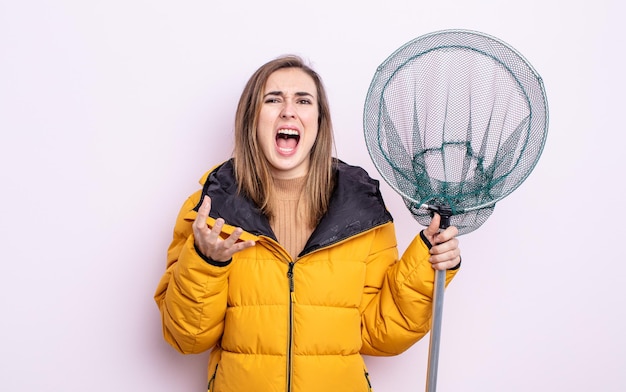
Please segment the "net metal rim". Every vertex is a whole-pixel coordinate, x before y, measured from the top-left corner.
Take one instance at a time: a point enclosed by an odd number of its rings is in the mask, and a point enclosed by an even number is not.
[[[427,200],[418,200],[407,194],[384,174],[384,170],[378,160],[374,159],[375,153],[374,143],[370,143],[367,130],[371,128],[368,123],[367,109],[374,96],[373,92],[378,83],[380,73],[389,63],[412,46],[436,36],[447,35],[467,35],[490,41],[514,55],[518,60],[533,76],[542,97],[544,133],[541,143],[538,147],[534,162],[516,184],[498,197],[481,204],[454,211],[454,214],[460,214],[487,208],[493,208],[496,203],[511,193],[523,183],[535,167],[545,147],[549,116],[548,103],[543,80],[531,63],[517,50],[502,40],[489,34],[474,30],[462,29],[444,29],[422,35],[409,41],[397,49],[390,55],[377,67],[367,92],[363,117],[364,130],[368,152],[376,168],[387,183],[405,200],[415,204],[422,208],[427,207]],[[422,51],[419,55],[444,47],[443,45],[437,45]],[[481,52],[479,49],[466,45],[465,48]],[[526,86],[514,77],[525,91]],[[488,55],[498,62],[502,63],[501,59]],[[508,70],[514,75],[514,71]]]

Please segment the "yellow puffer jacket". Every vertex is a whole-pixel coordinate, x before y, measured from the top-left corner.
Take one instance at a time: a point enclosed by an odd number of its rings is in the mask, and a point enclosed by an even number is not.
[[[182,353],[199,353],[210,349],[208,390],[215,392],[299,392],[372,391],[361,354],[384,356],[402,353],[429,331],[434,272],[430,265],[427,241],[418,234],[399,261],[393,222],[383,203],[377,182],[369,177],[364,170],[338,162],[336,184],[328,213],[321,221],[298,258],[294,261],[276,240],[267,220],[250,201],[237,195],[231,160],[210,172],[202,190],[195,193],[184,203],[176,222],[173,240],[168,250],[167,269],[158,286],[155,298],[161,312],[165,340]],[[196,216],[199,202],[206,192],[212,197],[212,208],[208,224],[212,225],[219,216],[228,224],[224,231],[228,233],[238,226],[245,230],[242,238],[257,240],[256,246],[236,254],[228,265],[214,265],[196,253],[191,225]],[[447,271],[448,283],[457,271]]]

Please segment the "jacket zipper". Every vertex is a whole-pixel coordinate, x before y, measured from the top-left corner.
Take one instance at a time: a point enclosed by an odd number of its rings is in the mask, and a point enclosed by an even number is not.
[[[294,283],[293,274],[295,263],[286,253],[280,245],[271,238],[267,237],[269,246],[277,253],[282,260],[286,262],[288,266],[288,270],[286,275],[288,279],[289,291],[289,309],[288,334],[286,366],[286,392],[291,392],[292,374],[293,338],[294,298],[295,285]]]
[[[215,370],[212,376],[209,381],[208,386],[208,392],[211,392],[212,388],[212,384],[214,383],[217,372],[218,366],[220,365],[216,366]]]
[[[287,275],[289,283],[289,330],[288,336],[287,359],[287,392],[291,391],[292,364],[293,346],[293,328],[294,294],[294,286],[293,271],[295,263],[292,261],[288,263],[288,268]]]
[[[364,370],[365,379],[366,379],[368,387],[368,392],[371,392],[372,390],[372,386],[369,377],[369,372],[368,374],[367,370]]]

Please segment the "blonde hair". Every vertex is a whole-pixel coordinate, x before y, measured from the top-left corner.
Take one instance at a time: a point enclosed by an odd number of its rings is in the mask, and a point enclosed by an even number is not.
[[[253,200],[261,209],[268,218],[272,218],[275,212],[273,204],[273,181],[268,162],[258,144],[256,133],[265,85],[271,74],[278,70],[288,68],[297,68],[303,71],[313,79],[317,88],[319,117],[318,118],[318,134],[310,154],[310,166],[304,189],[304,194],[307,214],[306,221],[313,228],[327,211],[334,184],[333,173],[334,160],[332,156],[334,145],[332,125],[327,95],[321,79],[317,73],[298,56],[286,55],[263,64],[249,79],[241,95],[236,112],[235,123],[235,136],[234,161],[235,173],[238,184],[238,191]]]

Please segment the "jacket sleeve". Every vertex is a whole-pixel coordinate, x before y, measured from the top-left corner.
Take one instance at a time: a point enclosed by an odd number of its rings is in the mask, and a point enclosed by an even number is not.
[[[430,263],[428,245],[417,235],[408,247],[402,257],[398,260],[398,255],[394,225],[389,224],[377,229],[367,263],[366,280],[363,298],[361,305],[363,346],[361,352],[367,355],[387,356],[402,353],[425,335],[430,330],[432,307],[432,298],[435,272]],[[447,270],[446,275],[446,286],[456,274],[458,270]]]
[[[231,266],[214,266],[204,261],[195,249],[192,226],[194,214],[193,209],[199,200],[201,191],[198,191],[187,200],[182,207],[177,218],[171,243],[168,249],[166,270],[159,283],[154,297],[161,314],[164,339],[181,353],[199,353],[207,350],[214,346],[222,335],[227,302],[228,274]]]

